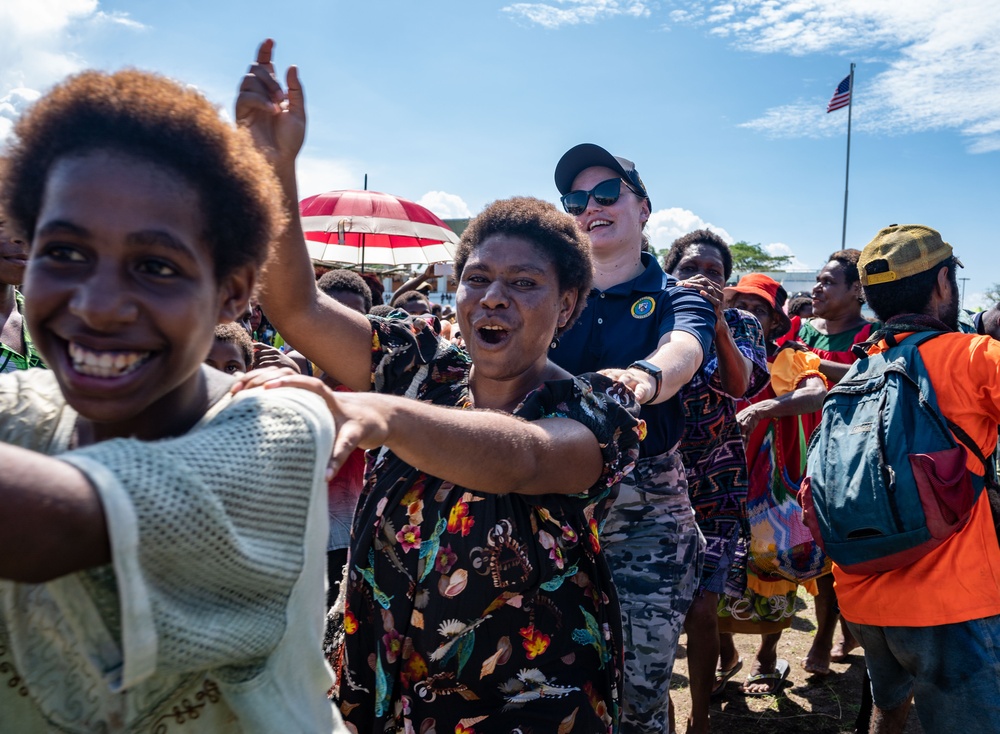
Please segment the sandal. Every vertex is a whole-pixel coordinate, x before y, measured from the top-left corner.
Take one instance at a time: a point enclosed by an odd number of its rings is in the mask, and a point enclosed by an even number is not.
[[[743,668],[743,658],[738,658],[737,662],[728,670],[717,669],[716,674],[715,684],[710,694],[710,699],[716,699],[724,694],[727,682],[737,674]]]
[[[790,667],[787,661],[779,658],[776,662],[774,671],[749,676],[743,685],[742,690],[744,695],[756,697],[762,696],[773,695],[779,692],[783,684],[789,675]],[[759,683],[767,683],[769,687],[765,690],[756,692],[751,692],[746,689],[748,685],[758,684]]]

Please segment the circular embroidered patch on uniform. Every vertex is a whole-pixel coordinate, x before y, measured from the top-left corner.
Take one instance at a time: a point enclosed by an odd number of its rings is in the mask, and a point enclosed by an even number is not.
[[[651,297],[647,296],[641,298],[634,303],[631,308],[631,314],[633,318],[639,319],[643,319],[651,315],[655,309],[655,300]]]

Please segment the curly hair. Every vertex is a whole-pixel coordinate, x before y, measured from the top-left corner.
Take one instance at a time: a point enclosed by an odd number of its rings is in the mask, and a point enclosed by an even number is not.
[[[360,276],[368,286],[372,297],[373,305],[382,305],[384,302],[384,287],[380,279],[374,273],[368,272],[366,273],[361,273]]]
[[[332,292],[347,292],[359,294],[364,299],[365,313],[369,312],[372,307],[372,293],[367,283],[359,274],[352,271],[341,269],[335,269],[324,273],[317,282],[317,287],[326,294],[332,296]]]
[[[390,306],[397,308],[401,308],[405,304],[418,301],[425,303],[430,311],[432,304],[430,300],[422,291],[412,290],[401,291],[395,294],[391,301]]]
[[[567,331],[574,323],[583,309],[593,281],[593,269],[589,240],[572,217],[559,211],[552,204],[533,197],[514,197],[490,203],[481,213],[471,220],[462,235],[455,257],[455,273],[459,279],[470,256],[486,239],[494,235],[522,238],[532,243],[553,265],[556,270],[560,292],[576,290],[579,294],[574,312],[559,333]]]
[[[111,74],[91,70],[69,78],[35,103],[15,124],[0,180],[0,205],[14,229],[30,239],[35,231],[47,181],[54,166],[61,160],[101,151],[120,153],[176,172],[196,190],[201,204],[205,241],[212,253],[216,280],[247,264],[261,265],[267,257],[269,245],[286,223],[279,183],[263,155],[257,151],[248,132],[223,122],[216,107],[196,91],[157,74],[135,70],[126,70]]]
[[[671,273],[683,257],[689,246],[696,245],[705,245],[716,248],[723,263],[724,275],[725,280],[728,281],[732,273],[732,256],[728,244],[716,233],[707,229],[698,229],[682,236],[674,241],[667,253],[663,258],[663,268],[665,272]]]
[[[812,301],[811,297],[807,296],[797,295],[789,300],[788,305],[787,312],[789,316],[800,316],[803,309],[807,307],[811,307]]]
[[[845,284],[849,285],[860,280],[858,268],[858,262],[862,251],[855,249],[844,249],[832,253],[828,258],[828,262],[836,261],[841,264],[845,272]]]
[[[249,370],[253,365],[254,359],[253,344],[245,329],[240,324],[233,322],[216,325],[214,332],[214,337],[216,341],[233,344],[238,347],[245,360],[246,369]]]

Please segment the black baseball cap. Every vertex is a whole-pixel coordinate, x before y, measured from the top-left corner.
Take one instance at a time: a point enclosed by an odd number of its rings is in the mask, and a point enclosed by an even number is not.
[[[632,161],[621,157],[615,156],[596,144],[584,143],[573,147],[562,156],[556,166],[554,177],[557,188],[562,196],[572,191],[572,183],[580,172],[590,167],[606,167],[616,172],[647,200],[652,211],[652,207],[647,191]]]

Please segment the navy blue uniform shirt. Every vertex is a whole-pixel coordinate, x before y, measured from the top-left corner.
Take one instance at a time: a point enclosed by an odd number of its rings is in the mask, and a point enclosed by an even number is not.
[[[654,257],[646,253],[641,253],[645,270],[636,278],[602,291],[595,289],[589,294],[586,307],[575,325],[560,338],[560,346],[549,352],[554,362],[574,375],[609,368],[625,368],[636,360],[644,359],[654,351],[663,335],[672,331],[684,331],[697,337],[706,356],[713,342],[716,319],[715,309],[697,291],[678,286],[675,278],[664,273]],[[655,406],[642,406],[641,417],[647,424],[647,438],[641,443],[640,456],[661,455],[679,441],[683,433],[684,419],[679,394]]]

